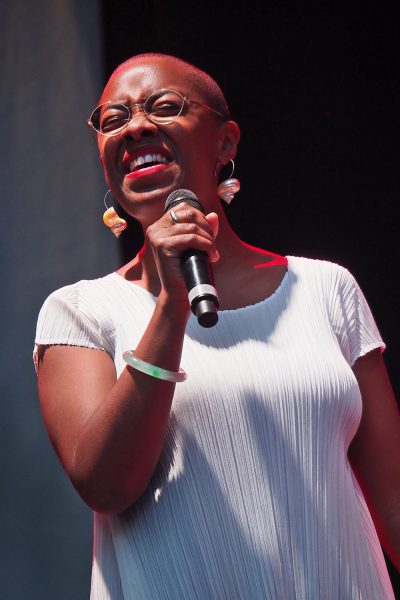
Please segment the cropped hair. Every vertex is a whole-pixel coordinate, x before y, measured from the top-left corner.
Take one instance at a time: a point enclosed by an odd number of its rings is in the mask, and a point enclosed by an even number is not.
[[[151,53],[150,52],[136,55],[126,60],[117,67],[111,75],[110,79],[121,71],[137,62],[141,62],[145,63],[147,59],[152,59],[167,60],[176,64],[186,71],[190,82],[200,94],[202,99],[206,101],[209,105],[223,115],[226,120],[230,120],[230,113],[228,105],[224,95],[221,89],[215,80],[209,75],[189,62],[174,56],[161,53]]]

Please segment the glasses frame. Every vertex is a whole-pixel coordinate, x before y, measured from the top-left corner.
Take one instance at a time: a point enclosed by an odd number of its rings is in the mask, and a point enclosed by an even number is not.
[[[132,119],[134,114],[132,111],[133,108],[137,108],[136,112],[142,111],[149,121],[157,125],[167,125],[175,121],[182,113],[186,104],[195,104],[207,109],[223,119],[227,119],[227,117],[207,104],[191,99],[177,91],[169,88],[162,88],[162,89],[155,91],[142,102],[135,103],[128,105],[121,101],[108,101],[97,106],[91,113],[87,121],[87,125],[93,129],[97,134],[109,137],[117,135],[126,128]],[[171,92],[176,94],[182,98],[182,105],[178,114],[169,120],[164,122],[154,121],[151,116],[151,113],[146,112],[145,107],[146,103],[154,96],[161,95],[168,92]],[[117,105],[122,106],[129,111],[130,117],[123,126],[112,132],[106,133],[100,131],[93,125],[93,115],[98,109],[107,105]]]

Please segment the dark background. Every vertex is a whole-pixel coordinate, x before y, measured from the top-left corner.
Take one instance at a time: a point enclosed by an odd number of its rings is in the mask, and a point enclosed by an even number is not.
[[[308,9],[283,2],[268,3],[203,1],[197,5],[185,2],[165,3],[155,1],[103,0],[105,81],[119,63],[136,53],[156,51],[174,55],[193,63],[214,77],[225,93],[233,118],[240,125],[242,133],[235,174],[241,180],[241,190],[227,210],[230,221],[238,235],[247,242],[279,253],[327,259],[342,264],[354,274],[366,295],[387,346],[385,357],[394,387],[400,399],[400,379],[396,350],[399,337],[398,239],[399,161],[399,21],[396,14],[376,5],[373,9],[364,3],[357,8],[340,10],[334,3],[322,2]],[[127,261],[140,246],[141,230],[130,221],[129,233],[121,238],[121,253]],[[387,559],[393,583],[399,590],[400,578]]]
[[[340,12],[323,2],[308,12],[301,8],[285,8],[285,2],[276,2],[273,7],[259,3],[240,2],[232,4],[203,1],[196,10],[190,3],[133,2],[103,0],[105,80],[120,62],[137,52],[156,51],[174,54],[205,70],[219,82],[227,97],[233,117],[240,125],[242,133],[235,173],[241,182],[241,190],[227,211],[234,230],[247,242],[281,253],[328,259],[344,265],[353,272],[365,292],[387,346],[386,358],[395,388],[399,390],[400,382],[394,350],[399,331],[397,312],[400,297],[397,282],[399,252],[397,207],[399,196],[398,153],[399,87],[399,30],[397,16],[381,10],[369,10],[364,4],[362,13]],[[122,250],[126,259],[133,254],[132,245],[140,245],[140,231],[133,226],[133,232],[121,238]]]

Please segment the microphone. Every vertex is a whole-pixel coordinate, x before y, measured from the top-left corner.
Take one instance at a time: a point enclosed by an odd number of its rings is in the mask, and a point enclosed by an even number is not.
[[[181,256],[181,266],[186,285],[188,292],[188,297],[192,312],[197,318],[199,324],[204,327],[208,328],[214,326],[218,320],[218,315],[217,311],[219,307],[218,295],[214,285],[214,280],[207,253],[194,249],[188,249]],[[204,213],[204,210],[195,194],[189,190],[185,189],[179,189],[172,192],[166,200],[164,213],[183,202],[199,210]]]

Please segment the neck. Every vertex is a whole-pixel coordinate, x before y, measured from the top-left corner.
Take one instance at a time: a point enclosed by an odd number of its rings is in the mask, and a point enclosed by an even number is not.
[[[272,253],[249,245],[240,239],[233,230],[228,221],[222,207],[218,206],[216,211],[219,218],[219,232],[215,242],[221,258],[212,265],[215,280],[228,277],[233,278],[244,270],[250,270],[257,266],[264,266],[275,261],[276,255]],[[148,290],[157,297],[160,291],[160,283],[152,249],[145,244],[132,261],[120,269],[118,273],[127,279],[134,282]]]

